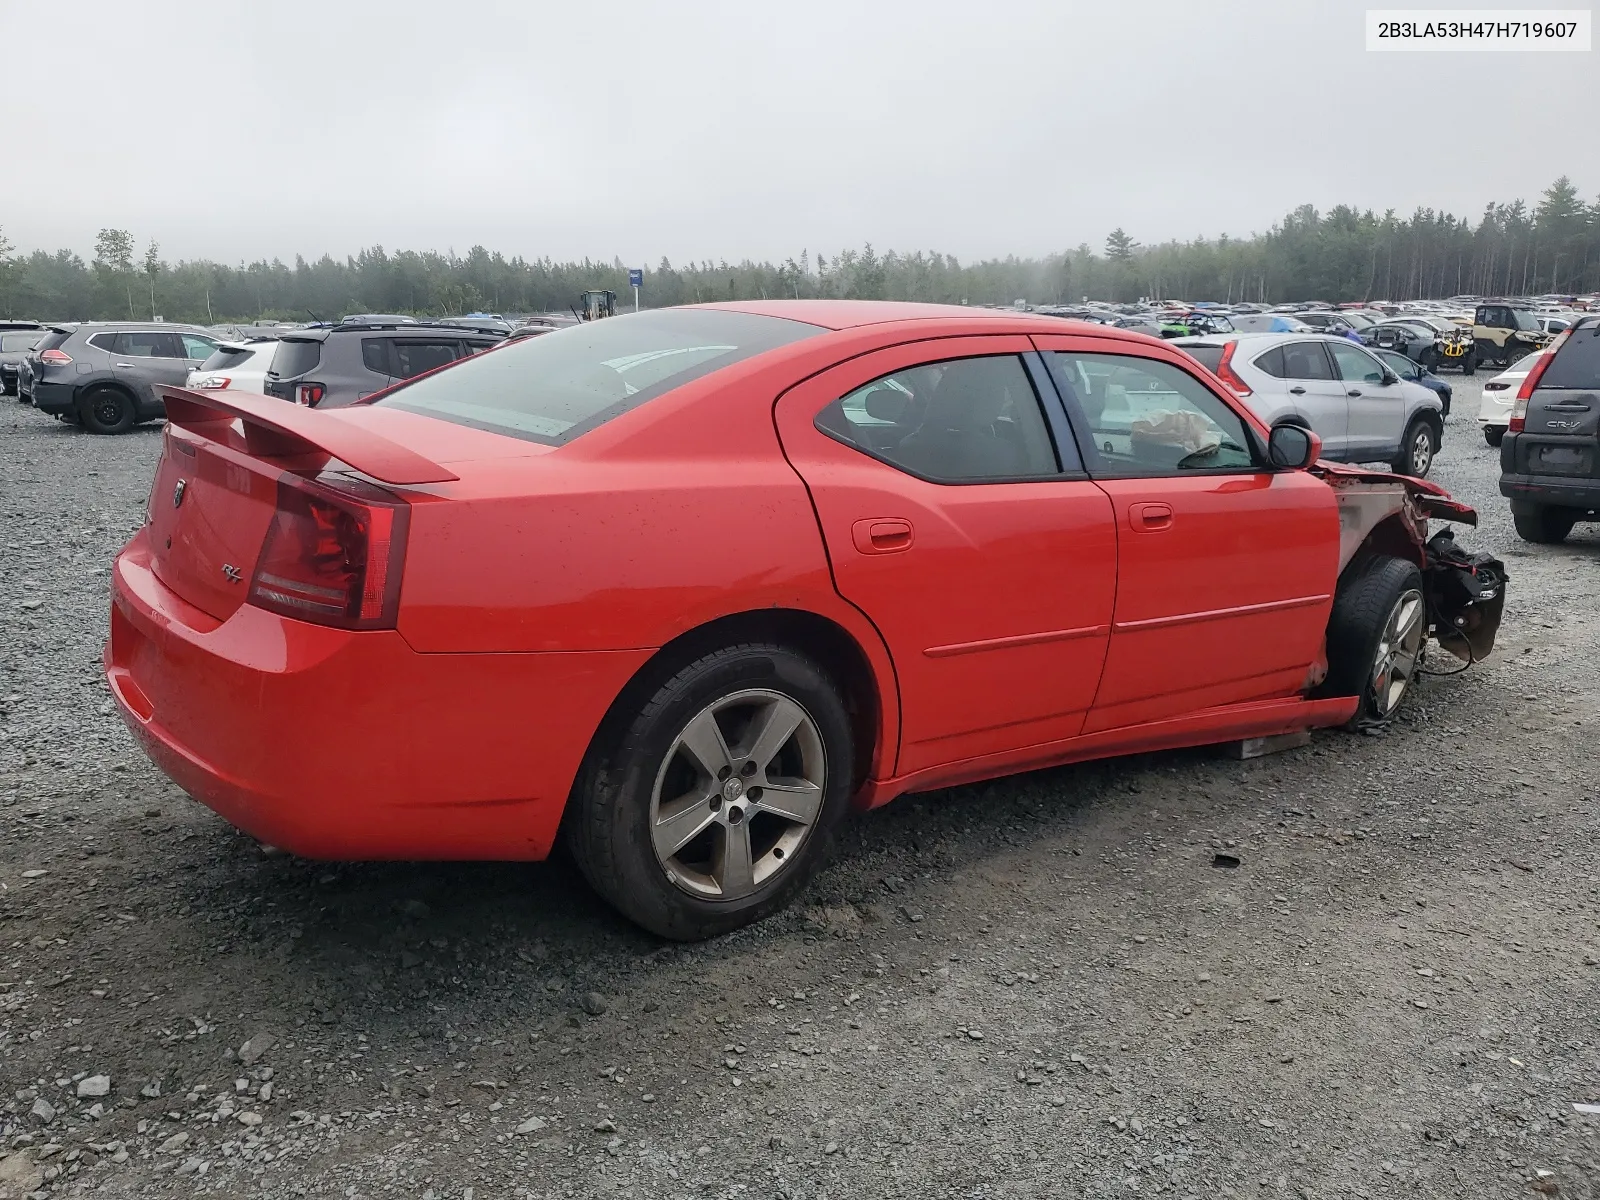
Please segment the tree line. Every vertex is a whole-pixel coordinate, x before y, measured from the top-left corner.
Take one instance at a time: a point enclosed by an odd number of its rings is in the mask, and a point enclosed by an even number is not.
[[[1600,290],[1600,198],[1587,205],[1565,175],[1544,191],[1538,203],[1490,203],[1476,221],[1421,207],[1408,218],[1340,205],[1324,213],[1308,205],[1295,209],[1264,234],[1141,245],[1121,227],[1111,232],[1099,253],[1087,245],[1038,258],[1009,257],[964,263],[942,252],[879,252],[872,247],[772,261],[660,263],[644,269],[643,302],[650,306],[775,297],[892,299],[977,304],[1066,304],[1088,299],[1131,301],[1142,297],[1267,302],[1436,298],[1459,294],[1572,294]],[[163,318],[191,322],[330,319],[349,312],[391,312],[433,317],[482,310],[511,313],[565,310],[583,290],[603,287],[628,296],[627,267],[620,260],[569,262],[509,256],[476,245],[466,254],[365,249],[355,256],[228,264],[203,260],[165,261],[153,240],[141,251],[129,230],[101,229],[92,262],[69,250],[17,254],[0,228],[0,313],[47,320]]]

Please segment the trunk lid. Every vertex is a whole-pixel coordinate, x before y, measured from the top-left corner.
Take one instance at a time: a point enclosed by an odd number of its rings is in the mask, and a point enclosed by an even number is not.
[[[458,475],[371,428],[371,424],[402,431],[413,444],[428,444],[421,430],[408,428],[410,422],[373,421],[370,410],[317,411],[252,394],[227,391],[203,393],[170,387],[162,389],[170,419],[147,510],[153,574],[181,598],[218,620],[227,620],[246,600],[258,558],[277,509],[280,477],[287,472],[311,476],[330,467],[348,467],[387,484],[450,483]]]

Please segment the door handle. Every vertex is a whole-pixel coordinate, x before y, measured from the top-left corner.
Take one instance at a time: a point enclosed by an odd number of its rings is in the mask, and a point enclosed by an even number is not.
[[[1294,395],[1302,395],[1306,394],[1306,389],[1299,385],[1289,388],[1289,392]]]
[[[1362,392],[1358,389],[1351,389],[1347,391],[1347,395],[1351,397],[1358,397],[1362,395]]]
[[[1587,412],[1591,409],[1587,403],[1579,402],[1558,402],[1543,404],[1544,411],[1573,412]]]
[[[114,364],[114,367],[132,369],[134,364],[122,362],[118,362]]]
[[[1141,502],[1130,505],[1129,512],[1130,524],[1135,532],[1155,532],[1170,528],[1173,521],[1173,510],[1169,504],[1156,502]]]
[[[852,526],[852,540],[856,549],[863,554],[882,554],[900,552],[910,548],[914,540],[914,532],[910,521],[897,518],[870,518],[855,521]]]

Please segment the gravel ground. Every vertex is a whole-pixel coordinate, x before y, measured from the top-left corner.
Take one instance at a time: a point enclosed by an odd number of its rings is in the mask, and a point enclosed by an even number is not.
[[[1513,576],[1499,651],[1487,665],[1427,684],[1384,735],[1319,734],[1309,747],[1243,764],[1200,750],[1065,768],[900,801],[849,826],[838,859],[790,914],[706,946],[666,947],[613,917],[565,865],[329,865],[270,856],[168,784],[136,750],[99,677],[108,560],[140,520],[160,432],[96,439],[5,400],[0,429],[0,1195],[539,1197],[1529,1196],[1600,1197],[1600,1119],[1572,1106],[1600,1101],[1600,864],[1596,854],[1600,531],[1583,528],[1562,548],[1520,544],[1496,489],[1497,459],[1476,430],[1477,381],[1456,381],[1456,413],[1435,475],[1485,516],[1465,543],[1502,554]]]

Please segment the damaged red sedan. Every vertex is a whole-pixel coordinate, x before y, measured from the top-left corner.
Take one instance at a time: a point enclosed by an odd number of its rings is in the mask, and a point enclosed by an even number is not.
[[[637,923],[673,939],[709,936],[757,919],[788,901],[816,870],[842,817],[901,794],[1064,762],[1391,718],[1408,690],[1429,636],[1468,662],[1489,652],[1499,618],[1504,572],[1427,530],[1428,519],[1476,520],[1432,483],[1317,464],[1318,439],[1299,427],[1266,428],[1195,361],[1154,338],[1044,317],[908,304],[795,300],[668,309],[597,321],[505,346],[343,409],[306,409],[255,395],[166,391],[169,423],[146,523],[117,558],[105,671],[125,718],[153,760],[188,792],[252,835],[306,857],[543,859],[560,835],[598,892]]]

